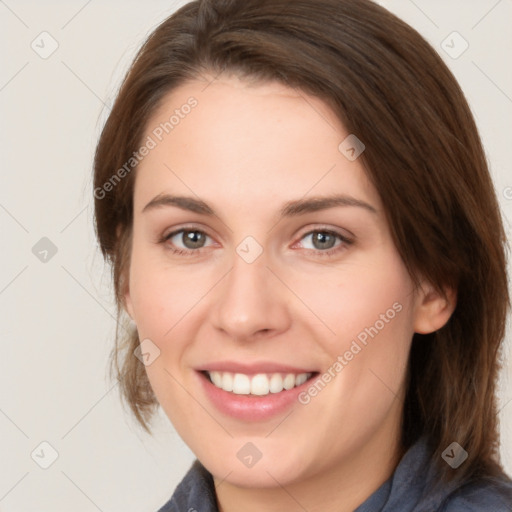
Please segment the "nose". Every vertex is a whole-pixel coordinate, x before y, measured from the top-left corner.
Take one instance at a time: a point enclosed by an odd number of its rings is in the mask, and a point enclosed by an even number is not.
[[[265,251],[254,261],[250,264],[236,253],[234,254],[232,268],[216,288],[212,317],[215,328],[237,341],[249,341],[264,337],[272,337],[287,330],[291,323],[291,316],[288,306],[290,302],[289,292],[283,284],[276,276],[276,270],[268,267],[268,261]]]

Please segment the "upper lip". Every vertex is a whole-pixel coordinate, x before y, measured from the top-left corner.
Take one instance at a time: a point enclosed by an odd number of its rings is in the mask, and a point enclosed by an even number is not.
[[[250,363],[245,363],[230,361],[218,361],[203,365],[197,368],[198,371],[215,371],[248,374],[281,373],[286,374],[291,373],[295,374],[310,373],[314,373],[314,370],[287,365],[275,362],[265,361]]]

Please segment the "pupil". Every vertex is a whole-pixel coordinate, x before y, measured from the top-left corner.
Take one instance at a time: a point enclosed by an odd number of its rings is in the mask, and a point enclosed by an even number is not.
[[[313,238],[314,245],[316,245],[315,242],[319,242],[321,246],[316,248],[324,249],[328,249],[333,247],[333,242],[335,241],[333,236],[327,233],[318,232]],[[327,245],[322,245],[322,244],[326,244]],[[331,242],[330,244],[328,243]]]
[[[198,232],[192,231],[193,232],[188,232],[184,233],[184,245],[188,248],[192,248],[190,249],[201,247],[201,243],[204,242],[203,238],[205,238],[203,234]]]

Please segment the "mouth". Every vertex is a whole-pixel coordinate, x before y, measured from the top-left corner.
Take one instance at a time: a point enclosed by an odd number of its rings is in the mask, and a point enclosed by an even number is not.
[[[287,413],[293,406],[298,404],[298,396],[320,373],[304,368],[266,362],[247,364],[229,362],[210,363],[208,366],[195,369],[205,398],[221,413],[235,419],[250,423],[270,420]]]
[[[216,388],[237,395],[246,395],[258,397],[281,393],[300,386],[318,374],[318,372],[286,373],[277,372],[271,373],[261,373],[253,374],[237,373],[225,371],[209,371],[205,370],[201,372]]]

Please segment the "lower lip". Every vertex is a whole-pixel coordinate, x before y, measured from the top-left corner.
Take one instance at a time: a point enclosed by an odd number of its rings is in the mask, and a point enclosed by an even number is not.
[[[206,395],[217,409],[221,412],[227,415],[241,420],[250,421],[263,421],[274,417],[287,411],[293,404],[298,402],[298,396],[301,391],[310,385],[310,379],[301,385],[288,390],[284,390],[278,393],[270,393],[264,396],[235,394],[221,389],[212,384],[208,377],[202,373],[198,372],[199,377]]]

